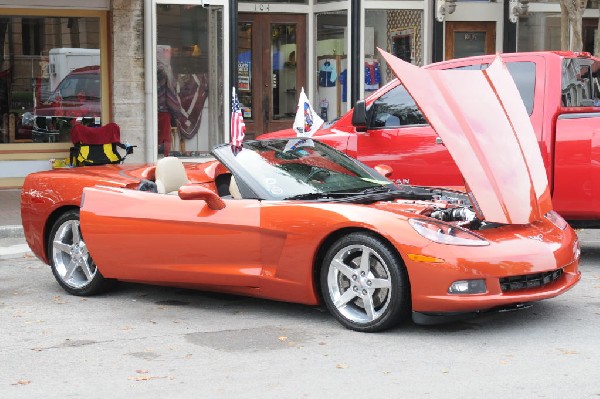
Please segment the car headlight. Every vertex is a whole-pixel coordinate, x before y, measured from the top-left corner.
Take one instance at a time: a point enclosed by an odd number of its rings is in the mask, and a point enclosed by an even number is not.
[[[556,211],[552,210],[545,214],[546,219],[548,220],[557,227],[562,230],[565,230],[568,224]]]
[[[418,234],[434,242],[449,245],[472,246],[485,246],[489,245],[489,242],[465,229],[438,221],[422,219],[409,219],[409,223]]]

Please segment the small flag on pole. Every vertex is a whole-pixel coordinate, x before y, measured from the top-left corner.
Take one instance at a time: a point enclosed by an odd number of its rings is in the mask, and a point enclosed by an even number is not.
[[[324,122],[322,118],[316,113],[310,104],[303,88],[302,89],[299,98],[298,107],[293,126],[294,130],[299,137],[311,137],[321,126]]]
[[[232,103],[231,126],[230,132],[231,136],[231,145],[235,147],[240,147],[245,134],[246,129],[237,94],[236,95],[235,87],[232,87]]]

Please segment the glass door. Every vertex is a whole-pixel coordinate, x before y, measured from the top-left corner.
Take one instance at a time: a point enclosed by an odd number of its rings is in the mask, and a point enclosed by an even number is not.
[[[305,85],[306,29],[306,16],[297,14],[287,15],[259,14],[240,14],[238,26],[238,95],[246,126],[246,138],[252,138],[263,133],[292,127],[300,90]]]
[[[458,22],[446,22],[446,60],[464,57],[488,54],[492,54],[495,52],[496,30],[496,22],[467,22],[462,21]]]
[[[215,144],[222,142],[224,128],[222,111],[224,98],[222,78],[223,74],[223,7],[216,5],[208,7],[189,4],[156,4],[156,72],[157,80],[156,84],[158,132],[157,150],[159,155],[185,157],[196,157],[207,154]]]

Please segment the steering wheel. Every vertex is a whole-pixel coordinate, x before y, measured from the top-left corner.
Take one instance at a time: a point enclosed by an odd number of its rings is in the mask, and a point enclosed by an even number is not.
[[[312,181],[321,182],[319,183],[324,183],[327,178],[332,174],[329,170],[319,167],[312,166],[310,171],[305,181],[307,182]]]

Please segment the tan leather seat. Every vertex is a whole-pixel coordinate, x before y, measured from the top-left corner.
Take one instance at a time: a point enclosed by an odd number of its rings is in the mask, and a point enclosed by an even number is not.
[[[230,194],[233,199],[242,199],[242,197],[237,184],[234,176],[232,175],[230,180],[229,189]]]
[[[158,193],[177,194],[178,190],[182,185],[189,184],[190,182],[185,171],[184,165],[179,158],[170,156],[169,157],[165,157],[159,160],[156,166],[155,173],[155,180]]]

